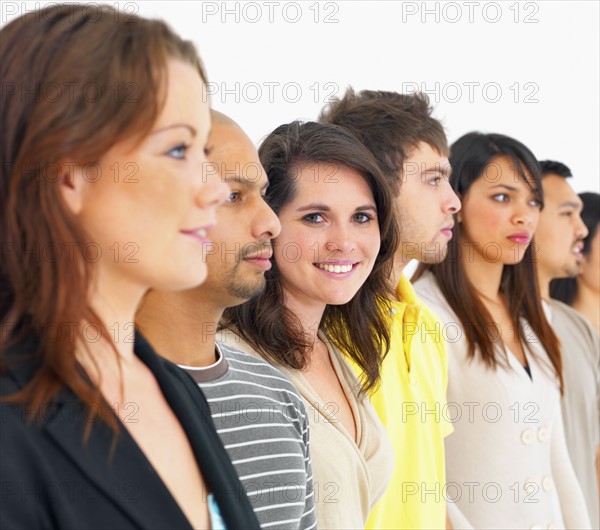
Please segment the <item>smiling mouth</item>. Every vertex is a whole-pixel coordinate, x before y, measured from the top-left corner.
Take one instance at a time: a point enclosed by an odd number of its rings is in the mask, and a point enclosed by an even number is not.
[[[338,274],[350,272],[356,264],[338,264],[318,263],[314,263],[316,267],[331,273],[335,273]]]

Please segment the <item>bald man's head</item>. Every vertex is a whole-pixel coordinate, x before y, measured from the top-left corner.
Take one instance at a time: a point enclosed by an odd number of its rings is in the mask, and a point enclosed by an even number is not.
[[[196,289],[205,297],[210,297],[214,304],[223,308],[234,306],[260,294],[265,286],[264,272],[270,268],[271,240],[280,233],[280,224],[277,217],[263,199],[268,183],[267,176],[260,162],[256,148],[250,139],[236,122],[222,113],[212,110],[212,128],[207,147],[209,160],[231,189],[229,201],[217,211],[217,225],[207,232],[213,244],[207,253],[208,273],[207,281]]]
[[[239,125],[232,119],[226,115],[214,109],[211,109],[211,117],[213,124],[216,124],[220,126],[235,126],[239,127]]]

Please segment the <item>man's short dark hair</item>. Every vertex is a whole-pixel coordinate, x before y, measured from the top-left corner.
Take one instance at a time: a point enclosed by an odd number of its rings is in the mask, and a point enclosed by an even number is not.
[[[447,155],[449,151],[447,140],[442,124],[431,116],[432,109],[428,96],[422,93],[402,94],[394,92],[365,90],[357,94],[350,87],[342,98],[336,98],[320,111],[319,122],[331,123],[344,127],[360,140],[373,154],[386,178],[391,182],[397,193],[399,180],[405,159],[409,157],[421,141],[428,144],[441,155]]]
[[[566,179],[572,177],[572,173],[569,167],[562,163],[557,161],[545,160],[540,162],[540,164],[542,173],[542,177],[549,174],[555,174],[560,176]]]

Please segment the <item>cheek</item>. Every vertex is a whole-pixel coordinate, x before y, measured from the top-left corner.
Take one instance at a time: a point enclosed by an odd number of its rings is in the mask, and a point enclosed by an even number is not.
[[[532,214],[532,224],[531,222],[532,230],[534,231],[536,230],[539,224],[541,216],[540,217],[540,212],[541,211],[537,210]]]
[[[363,243],[362,244],[365,254],[371,261],[375,261],[379,253],[381,246],[380,232],[377,226],[374,230],[370,230],[365,233],[362,239]]]

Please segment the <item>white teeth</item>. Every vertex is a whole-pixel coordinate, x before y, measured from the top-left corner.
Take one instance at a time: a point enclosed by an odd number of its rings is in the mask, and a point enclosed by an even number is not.
[[[207,234],[205,229],[198,229],[196,232],[196,233],[199,237],[206,238]]]
[[[318,264],[317,266],[322,269],[332,273],[344,273],[348,272],[352,270],[352,265],[342,265],[322,264]]]

